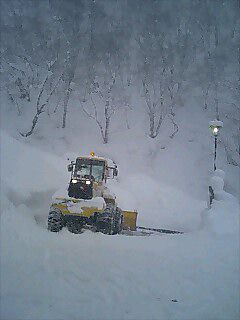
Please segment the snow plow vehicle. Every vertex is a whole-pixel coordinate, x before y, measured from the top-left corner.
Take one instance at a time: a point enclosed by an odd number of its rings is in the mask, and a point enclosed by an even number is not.
[[[118,174],[117,165],[112,161],[102,157],[96,157],[93,151],[89,156],[78,157],[74,163],[72,160],[68,167],[68,171],[71,172],[71,176],[68,189],[61,194],[56,194],[53,199],[48,217],[48,230],[54,232],[59,232],[65,225],[71,233],[80,233],[83,228],[87,228],[93,231],[111,235],[120,233],[122,229],[134,231],[136,229],[137,211],[124,211],[119,208],[117,204],[115,195],[111,193],[107,186],[107,180],[115,178]]]

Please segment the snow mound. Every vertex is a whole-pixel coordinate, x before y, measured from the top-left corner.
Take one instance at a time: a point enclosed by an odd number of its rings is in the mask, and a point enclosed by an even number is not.
[[[1,183],[4,189],[4,193],[8,195],[10,198],[27,199],[33,192],[43,192],[47,190],[54,190],[65,183],[66,179],[65,161],[60,158],[49,153],[38,150],[38,149],[23,143],[11,137],[4,132],[1,132],[1,153],[5,156],[1,158]]]
[[[228,193],[224,191],[224,181],[225,175],[224,171],[220,170],[216,170],[213,175],[210,179],[210,185],[213,189],[214,195],[214,199],[210,209],[207,214],[208,226],[212,232],[219,235],[232,234],[237,234],[239,231],[239,216],[240,212],[239,203],[235,197]]]
[[[212,176],[214,177],[211,177],[210,181],[210,185],[211,185],[215,193],[216,192],[221,192],[223,190],[224,186],[224,180],[220,177],[216,176]]]
[[[239,214],[240,210],[239,205],[236,199],[231,198],[230,200],[225,198],[224,200],[214,201],[208,215],[208,221],[211,232],[212,231],[216,234],[220,235],[233,234],[238,234],[239,232]]]
[[[224,171],[220,169],[216,169],[214,172],[214,176],[216,177],[220,177],[221,178],[224,180],[226,175]]]
[[[147,237],[109,236],[88,231],[78,235],[72,234],[65,229],[56,234],[49,232],[44,224],[47,220],[38,220],[38,214],[47,213],[51,195],[61,186],[66,186],[68,182],[65,160],[30,146],[14,139],[3,133],[1,176],[3,187],[1,191],[1,240],[0,245],[1,263],[1,319],[37,319],[41,320],[70,319],[94,319],[98,320],[139,319],[239,319],[239,253],[237,232],[237,210],[236,199],[223,190],[222,176],[215,177],[215,191],[220,200],[216,198],[208,215],[209,232],[205,230],[179,235],[160,235]],[[153,177],[136,162],[128,175],[122,160],[123,175],[111,184],[122,207],[140,209],[140,223],[165,227],[189,226],[198,225],[199,214],[204,207],[205,202],[195,198],[182,187],[187,177],[181,180],[178,185],[156,178],[156,172]],[[226,237],[212,237],[213,233],[223,234],[227,231],[232,234]],[[192,188],[197,190],[198,178]]]

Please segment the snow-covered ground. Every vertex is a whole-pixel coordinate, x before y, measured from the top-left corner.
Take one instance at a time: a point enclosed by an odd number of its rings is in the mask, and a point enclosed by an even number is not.
[[[173,140],[162,134],[159,139],[152,140],[134,125],[130,131],[119,128],[113,135],[109,145],[101,145],[93,132],[83,136],[74,125],[61,137],[56,129],[52,129],[51,136],[38,131],[31,139],[24,140],[8,128],[1,132],[1,319],[37,319],[41,320],[60,319],[200,319],[239,319],[239,204],[236,197],[239,191],[237,168],[226,165],[220,151],[219,164],[226,172],[224,192],[220,176],[211,178],[212,156],[212,142],[207,129],[209,119],[196,110],[186,107],[185,111],[178,115],[180,130]],[[124,209],[138,209],[138,225],[166,228],[184,231],[184,234],[174,235],[130,236],[123,235],[109,236],[88,231],[78,235],[69,233],[65,228],[58,234],[49,232],[45,227],[51,197],[58,188],[68,183],[67,155],[87,153],[93,149],[99,155],[114,159],[119,166],[119,179],[108,183],[117,196],[120,207]],[[209,182],[215,187],[216,197],[211,209],[207,208],[207,193]]]
[[[80,235],[75,235],[64,230],[59,234],[51,234],[42,226],[37,225],[29,210],[24,206],[20,206],[17,211],[12,207],[2,218],[2,240],[1,244],[2,260],[1,284],[2,298],[1,307],[2,319],[238,319],[239,301],[238,236],[227,235],[217,237],[209,232],[204,231],[182,235],[168,235],[144,237],[119,236],[111,237],[87,231]],[[21,212],[21,216],[16,214]]]

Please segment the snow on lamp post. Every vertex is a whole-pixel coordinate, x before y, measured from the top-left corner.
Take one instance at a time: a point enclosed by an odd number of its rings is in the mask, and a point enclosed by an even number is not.
[[[209,126],[214,136],[214,172],[216,169],[216,164],[217,148],[217,139],[219,131],[223,126],[223,122],[218,120],[213,120],[209,122]]]

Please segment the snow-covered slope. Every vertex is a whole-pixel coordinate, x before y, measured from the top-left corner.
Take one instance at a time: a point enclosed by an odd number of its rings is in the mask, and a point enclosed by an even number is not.
[[[30,208],[23,204],[15,207],[10,202],[1,219],[1,319],[138,319],[237,319],[239,310],[239,268],[239,241],[238,234],[214,234],[211,225],[201,231],[182,235],[167,235],[144,237],[134,237],[121,235],[112,237],[87,231],[79,235],[72,234],[65,230],[58,234],[49,233],[44,226],[37,223]]]
[[[108,145],[101,145],[95,131],[83,122],[82,126],[67,128],[65,133],[60,135],[57,129],[39,132],[29,139],[22,138],[7,127],[1,134],[1,319],[198,319],[239,319],[239,236],[238,232],[239,208],[236,198],[228,193],[222,193],[220,198],[214,202],[211,210],[207,210],[207,191],[212,163],[211,139],[207,130],[208,118],[195,109],[186,107],[178,116],[179,134],[171,140],[165,130],[156,141],[149,139],[139,126],[133,125],[132,129],[116,131]],[[120,207],[124,209],[138,209],[138,225],[177,229],[184,231],[184,235],[135,236],[94,234],[89,231],[76,235],[63,230],[58,234],[47,232],[46,219],[52,195],[58,188],[67,185],[68,177],[66,167],[68,155],[87,153],[93,149],[99,155],[114,159],[119,166],[119,179],[109,184],[117,196]],[[226,166],[220,152],[219,164],[226,172],[225,189],[237,195],[236,168]]]

